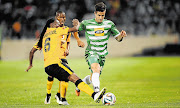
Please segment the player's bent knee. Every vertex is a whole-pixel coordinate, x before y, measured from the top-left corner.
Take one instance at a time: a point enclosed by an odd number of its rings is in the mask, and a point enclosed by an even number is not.
[[[94,74],[94,72],[99,73],[100,73],[100,71],[101,69],[99,64],[97,63],[93,63],[92,65],[91,63],[91,68],[93,72]]]
[[[74,83],[78,80],[81,79],[74,73],[72,74],[68,77],[69,81],[70,81]]]

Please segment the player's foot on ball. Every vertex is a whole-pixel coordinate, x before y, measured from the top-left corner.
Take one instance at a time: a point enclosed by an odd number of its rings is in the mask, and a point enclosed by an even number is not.
[[[75,90],[75,94],[78,96],[80,96],[80,90],[76,88]]]
[[[102,98],[106,91],[106,90],[105,86],[101,91],[96,93],[94,96],[94,101],[97,103],[99,103],[101,98]]]
[[[45,100],[44,104],[45,103],[46,104],[50,104],[51,94],[47,94]]]
[[[56,98],[58,105],[60,103],[60,99],[61,99],[60,97],[60,93],[57,93],[55,96],[55,100]]]

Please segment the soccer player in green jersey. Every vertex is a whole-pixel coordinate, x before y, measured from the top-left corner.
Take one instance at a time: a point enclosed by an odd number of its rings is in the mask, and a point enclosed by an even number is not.
[[[91,75],[86,76],[83,80],[85,83],[90,84],[92,83],[94,88],[94,91],[97,92],[100,90],[100,84],[99,77],[100,75],[105,62],[105,57],[108,53],[107,48],[108,40],[111,34],[113,35],[115,39],[119,42],[122,41],[123,37],[127,36],[125,31],[123,29],[120,33],[117,29],[115,25],[112,21],[105,19],[104,19],[106,11],[106,5],[102,2],[95,4],[95,10],[94,15],[95,13],[95,17],[94,19],[84,20],[81,23],[79,29],[79,31],[85,30],[85,35],[87,42],[87,47],[85,51],[85,56],[86,60],[88,63],[90,71],[91,71]],[[78,96],[80,95],[80,91],[77,87],[76,89],[76,95]]]

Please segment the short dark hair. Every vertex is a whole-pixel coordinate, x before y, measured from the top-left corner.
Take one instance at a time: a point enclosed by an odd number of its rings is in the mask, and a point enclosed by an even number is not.
[[[102,2],[100,2],[96,4],[95,7],[95,11],[97,11],[104,12],[102,11],[106,10],[106,5]]]
[[[62,13],[66,13],[60,10],[59,10],[57,11],[56,12],[56,16],[59,12],[61,14]]]

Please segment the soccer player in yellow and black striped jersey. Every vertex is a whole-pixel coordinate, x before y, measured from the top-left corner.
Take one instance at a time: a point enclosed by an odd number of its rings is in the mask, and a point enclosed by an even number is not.
[[[67,103],[65,96],[66,98],[66,93],[68,86],[68,81],[70,80],[66,80],[62,81],[59,81],[59,86],[57,94],[55,96],[56,100],[57,98],[57,103],[67,105],[69,105],[68,102]],[[69,48],[71,33],[68,33],[68,35],[63,35],[61,41],[62,46],[61,46],[60,50],[61,54],[61,61],[64,63],[68,64],[67,59],[66,61],[66,56],[70,55],[69,54]],[[54,81],[54,77],[50,76],[48,76],[47,85],[47,95],[45,100],[45,104],[50,104],[51,93],[51,89]],[[42,48],[38,47],[37,42],[33,47],[38,50],[42,50],[40,49]],[[47,32],[49,29],[50,28],[47,28]],[[47,45],[46,47],[48,47]]]
[[[57,94],[55,96],[56,100],[57,98],[57,103],[65,105],[69,105],[68,102],[67,103],[65,96],[66,98],[66,93],[68,86],[68,80],[64,80],[66,81],[59,81],[59,86]],[[68,33],[68,35],[63,35],[62,37],[62,41],[63,43],[61,47],[61,53],[62,51],[61,57],[61,61],[67,64],[68,64],[67,59],[66,61],[66,56],[70,55],[69,54],[69,48],[71,33]],[[47,21],[45,26],[41,34],[41,36],[39,42],[34,45],[34,48],[38,50],[41,50],[42,46],[42,38],[47,31],[48,31],[47,28],[50,27],[50,23],[54,22],[54,19],[52,18]],[[47,85],[47,95],[45,99],[45,104],[50,104],[51,93],[51,89],[54,81],[54,77],[50,76],[48,76]],[[55,20],[60,19],[58,18],[62,18],[65,20],[61,22],[61,25],[60,22],[58,26],[67,28],[66,27],[65,25],[64,27],[64,23],[66,19],[65,13],[61,11],[57,11],[56,13]],[[76,39],[79,47],[84,47],[84,43],[80,40],[77,32],[74,32],[74,36]]]
[[[43,37],[42,42],[42,46],[44,57],[44,62],[45,72],[49,75],[58,79],[59,81],[64,80],[69,80],[75,84],[81,91],[83,91],[89,95],[93,98],[95,102],[99,102],[106,90],[104,87],[100,92],[95,92],[86,84],[71,70],[69,66],[61,61],[61,53],[62,53],[60,49],[62,36],[68,34],[68,32],[74,32],[78,30],[79,25],[79,21],[77,20],[73,20],[73,24],[74,26],[73,28],[63,27],[59,27],[57,26],[57,22],[59,23],[63,22],[63,18],[61,18],[57,20],[50,24],[50,28],[47,28],[45,35]],[[33,56],[32,56],[37,49],[33,48],[32,49],[30,55],[30,65],[27,70],[28,71],[32,66],[32,60]]]

